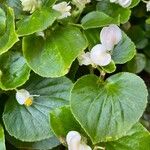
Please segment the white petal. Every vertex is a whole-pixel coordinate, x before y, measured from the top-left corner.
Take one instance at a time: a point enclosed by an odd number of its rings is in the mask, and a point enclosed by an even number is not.
[[[27,99],[32,96],[30,94],[27,90],[23,89],[20,89],[22,90],[17,90],[16,95],[16,99],[20,105],[23,105],[25,103],[26,99]]]
[[[119,1],[117,0],[110,0],[111,3],[117,3]]]
[[[147,9],[147,11],[150,11],[150,1],[148,1],[146,5]]]
[[[105,46],[107,50],[113,50],[114,46],[119,43],[119,42],[122,38],[122,33],[120,29],[117,25],[113,25],[113,24],[108,27],[104,27],[101,31],[100,36],[101,43]]]
[[[130,6],[132,2],[132,0],[118,0],[119,4],[123,7],[125,8]]]
[[[79,148],[80,143],[81,139],[81,135],[77,132],[75,131],[71,131],[67,134],[66,139],[68,146],[68,150],[78,150]]]
[[[106,49],[103,45],[99,44],[95,46],[94,46],[91,51],[91,58],[92,62],[93,62],[97,65],[101,66],[105,66],[109,64],[111,61],[111,55],[108,53],[107,53]]]
[[[82,65],[88,65],[92,64],[92,61],[90,56],[90,52],[85,52],[87,53],[83,52],[78,58],[79,63],[80,67]]]

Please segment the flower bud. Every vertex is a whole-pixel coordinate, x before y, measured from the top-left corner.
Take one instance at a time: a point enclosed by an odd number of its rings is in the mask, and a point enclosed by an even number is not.
[[[150,11],[150,1],[146,2],[146,5],[147,11]]]
[[[78,132],[74,131],[71,131],[67,134],[66,139],[68,146],[68,150],[79,150],[80,140],[81,142],[81,136]]]
[[[101,44],[98,44],[92,48],[91,53],[91,59],[95,64],[100,66],[104,66],[108,65],[111,61],[111,56],[107,51],[105,47]]]
[[[40,8],[42,3],[41,0],[20,0],[22,4],[23,8],[23,11],[30,11],[30,13],[32,13],[38,8]]]
[[[30,95],[30,94],[27,90],[23,89],[19,90],[17,90],[16,95],[16,99],[20,105],[24,105],[23,104],[27,106],[28,106],[32,105],[33,99],[32,95]]]
[[[70,9],[71,11],[71,5],[70,7],[69,3],[65,2],[60,2],[62,3],[55,4],[52,8],[55,10],[60,12],[61,14],[60,18],[59,16],[58,19],[62,19],[67,17],[70,16],[71,16]]]
[[[119,5],[120,5],[125,8],[130,6],[132,2],[132,0],[118,0]]]
[[[100,37],[102,45],[105,46],[106,50],[111,51],[109,50],[113,50],[114,46],[119,43],[122,38],[122,34],[120,29],[117,25],[113,25],[113,24],[107,27],[105,27],[101,30]]]

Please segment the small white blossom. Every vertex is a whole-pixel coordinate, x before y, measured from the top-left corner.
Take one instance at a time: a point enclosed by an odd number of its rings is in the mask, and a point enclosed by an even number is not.
[[[55,10],[60,12],[61,14],[61,16],[57,19],[62,19],[67,17],[70,16],[71,16],[70,9],[71,11],[71,5],[70,7],[69,3],[65,2],[60,2],[62,3],[55,4],[52,8]]]
[[[73,0],[73,2],[76,6],[77,4],[77,7],[86,7],[84,6],[92,1],[90,0]]]
[[[23,89],[19,90],[15,90],[17,91],[16,94],[16,99],[20,105],[24,105],[28,106],[32,105],[33,101],[33,97],[36,96],[40,96],[38,95],[30,95],[30,94],[27,90]]]
[[[125,8],[130,6],[132,2],[132,0],[110,0],[111,3],[117,3],[121,6]]]
[[[132,0],[118,0],[118,2],[122,7],[126,8],[130,6],[132,2]]]
[[[41,0],[20,0],[22,4],[23,8],[23,11],[30,11],[28,12],[32,13],[38,8],[40,8],[42,3]]]
[[[108,65],[111,61],[111,57],[110,53],[106,50],[105,46],[102,45],[102,44],[98,44],[92,48],[91,53],[91,59],[95,64],[100,66],[104,66]]]
[[[103,46],[105,46],[106,49],[110,51],[111,50],[113,50],[114,46],[119,43],[122,38],[122,33],[120,29],[117,25],[111,25],[107,27],[105,27],[101,30],[100,37],[101,42]]]
[[[82,51],[81,55],[79,55],[78,59],[80,67],[82,65],[89,65],[93,63],[91,59],[90,52],[85,52],[87,53],[83,52]]]
[[[66,138],[66,141],[68,146],[68,150],[92,150],[87,144],[81,141],[81,137],[80,133],[79,133],[76,131],[71,131],[67,134]]]
[[[145,2],[146,4],[147,11],[150,11],[150,0],[148,1],[143,0],[144,4]]]

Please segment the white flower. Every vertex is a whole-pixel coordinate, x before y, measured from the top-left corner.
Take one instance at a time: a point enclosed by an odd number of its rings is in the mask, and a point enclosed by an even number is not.
[[[108,53],[105,47],[105,46],[102,45],[102,44],[98,44],[92,48],[91,53],[91,59],[95,64],[100,66],[104,66],[108,65],[111,61],[111,57],[110,53]]]
[[[110,51],[111,50],[113,50],[114,46],[119,43],[122,38],[122,34],[120,28],[116,25],[110,25],[109,27],[105,27],[101,30],[100,37],[101,42],[103,46],[105,46],[106,49]]]
[[[80,67],[82,65],[89,65],[93,63],[91,59],[90,52],[85,52],[87,53],[83,52],[82,52],[80,56],[78,58],[79,63]]]
[[[23,89],[19,90],[15,90],[17,91],[16,94],[16,99],[20,105],[22,105],[31,106],[33,102],[33,97],[36,96],[40,96],[38,95],[30,95],[30,94],[27,90]]]
[[[84,6],[92,1],[90,0],[73,0],[74,4],[75,4],[79,7],[86,7]]]
[[[150,11],[150,1],[146,2],[145,1],[146,5],[147,11]]]
[[[68,133],[66,137],[66,141],[68,146],[68,150],[93,150],[87,145],[85,145],[87,144],[81,141],[81,137],[80,133],[79,133],[76,131],[71,131],[69,132]]]
[[[123,7],[125,8],[130,6],[132,2],[132,0],[110,0],[111,3],[117,3]]]
[[[23,8],[23,11],[30,11],[30,13],[33,13],[38,7],[39,9],[42,3],[41,0],[20,0],[22,4]]]
[[[67,18],[65,17],[71,16],[70,9],[71,11],[71,5],[70,7],[69,3],[65,2],[60,2],[62,3],[55,4],[52,8],[55,10],[60,12],[61,14],[62,15],[58,18],[60,19]]]
[[[121,6],[125,8],[130,6],[132,2],[132,0],[118,0],[118,2]]]

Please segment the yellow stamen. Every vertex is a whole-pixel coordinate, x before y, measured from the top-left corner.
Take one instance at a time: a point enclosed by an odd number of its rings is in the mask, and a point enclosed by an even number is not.
[[[30,96],[29,98],[27,98],[24,104],[24,105],[29,106],[31,106],[33,102],[33,100]]]

